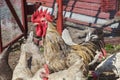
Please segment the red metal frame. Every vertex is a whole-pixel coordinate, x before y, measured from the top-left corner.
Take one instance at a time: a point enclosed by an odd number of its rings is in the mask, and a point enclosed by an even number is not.
[[[58,6],[58,14],[57,25],[57,29],[60,34],[62,34],[63,26],[63,11],[62,13],[63,9],[62,3],[63,5],[62,0],[57,0]]]
[[[19,27],[22,32],[22,34],[21,34],[11,41],[9,42],[4,46],[3,47],[2,41],[1,28],[1,23],[0,26],[0,54],[3,50],[3,49],[10,45],[15,43],[17,41],[22,37],[25,36],[26,38],[27,34],[27,30],[28,32],[27,25],[27,19],[26,6],[26,0],[21,0],[22,8],[22,23],[19,18],[20,17],[18,17],[16,12],[14,8],[13,7],[13,6],[10,1],[11,0],[5,0],[6,3],[11,12],[17,23]]]
[[[22,12],[22,19],[24,31],[24,35],[26,39],[27,37],[28,28],[27,19],[27,8],[26,10],[27,6],[26,0],[21,0],[21,2],[22,6],[21,4]]]
[[[23,26],[20,20],[19,19],[19,18],[16,13],[10,1],[11,0],[5,0],[11,12],[15,19],[23,34],[20,35],[11,41],[12,42],[6,43],[8,44],[3,47],[2,43],[1,32],[1,28],[0,31],[0,51],[1,53],[3,49],[9,45],[12,44],[22,37],[24,35],[26,38],[27,36],[27,30],[28,32],[27,23],[27,12],[26,14],[27,9],[26,11],[27,6],[26,1],[30,2],[29,1],[39,2],[39,0],[21,0],[22,8],[22,16]],[[58,6],[58,16],[57,25],[57,29],[60,34],[62,34],[63,24],[63,17],[62,10],[63,12],[62,8],[63,10],[62,1],[63,0],[57,0]]]
[[[14,44],[16,42],[22,37],[25,35],[23,34],[21,34],[15,38],[11,41],[6,44],[2,49],[4,49],[10,45]]]

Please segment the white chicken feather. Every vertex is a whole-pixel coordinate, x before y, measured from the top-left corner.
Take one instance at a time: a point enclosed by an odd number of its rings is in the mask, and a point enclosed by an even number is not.
[[[109,56],[102,62],[96,67],[95,72],[98,76],[99,75],[103,73],[104,72],[114,72],[116,76],[116,77],[120,77],[120,52],[116,53],[114,53],[114,54]]]

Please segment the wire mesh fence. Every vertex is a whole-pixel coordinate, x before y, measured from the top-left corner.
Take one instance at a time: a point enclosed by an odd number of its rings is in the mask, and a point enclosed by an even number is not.
[[[1,0],[0,3],[0,18],[1,26],[1,30],[2,34],[1,32],[2,37],[3,47],[5,45],[12,40],[17,36],[22,33],[19,28],[17,23],[16,22],[16,21],[12,14],[11,13],[11,12],[8,7],[5,1],[6,0]],[[21,12],[21,0],[10,0],[11,4],[12,2],[13,7],[15,10],[20,20],[22,21],[21,17],[22,19]]]

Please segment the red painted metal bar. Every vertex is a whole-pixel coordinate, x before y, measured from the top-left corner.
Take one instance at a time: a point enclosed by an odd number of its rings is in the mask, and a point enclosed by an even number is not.
[[[27,8],[26,10],[27,6],[26,0],[21,0],[21,4],[22,12],[22,19],[24,31],[24,35],[26,39],[27,37],[28,28],[27,19]]]
[[[7,5],[8,5],[9,8],[16,21],[22,32],[24,32],[24,29],[18,16],[17,15],[17,14],[12,5],[10,1],[11,0],[5,0]]]
[[[62,34],[63,26],[63,13],[62,15],[63,11],[62,13],[63,9],[62,6],[63,8],[62,4],[62,0],[57,0],[58,6],[58,14],[57,25],[57,29],[60,34]]]
[[[26,26],[27,27],[25,23],[27,23],[25,21],[28,21],[23,18],[23,25],[22,24],[18,16],[17,16],[16,12],[11,3],[10,0],[5,0],[6,1],[6,3],[8,6],[13,16],[13,15],[19,27],[20,27],[21,30],[23,33],[18,36],[14,39],[6,44],[5,46],[2,45],[2,37],[1,37],[2,35],[1,35],[1,24],[0,24],[0,54],[4,48],[6,48],[8,46],[18,41],[21,37],[24,36],[24,35],[26,31],[23,30],[27,30]],[[25,10],[24,8],[23,10]],[[22,15],[24,17],[23,15]],[[24,25],[24,27],[23,26]],[[23,13],[24,14],[24,13]]]
[[[2,44],[2,40],[1,29],[1,19],[0,21],[0,53],[1,53],[3,49]]]
[[[20,34],[20,35],[15,38],[15,39],[10,42],[7,43],[3,48],[3,49],[16,42],[23,36],[24,36],[24,34]]]

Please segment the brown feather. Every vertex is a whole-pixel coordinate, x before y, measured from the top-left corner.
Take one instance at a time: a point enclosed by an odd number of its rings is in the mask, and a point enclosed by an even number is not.
[[[54,28],[54,25],[52,23],[48,22],[48,26],[45,38],[43,38],[44,42],[44,53],[45,59],[48,65],[50,70],[54,72],[66,69],[73,65],[76,61],[83,58],[85,66],[84,64],[82,68],[84,69],[85,67],[85,70],[89,70],[87,68],[89,63],[91,62],[96,54],[95,52],[98,48],[97,45],[92,42],[86,42],[82,44],[69,46],[65,44],[65,43],[59,33],[57,31],[55,26]]]
[[[65,58],[67,55],[67,48],[66,50],[67,47],[62,39],[60,35],[57,31],[55,27],[50,23],[48,23],[48,26],[45,38],[44,39],[44,54],[46,61],[47,62],[49,67],[51,71],[57,71],[62,70],[66,68],[65,59]]]

